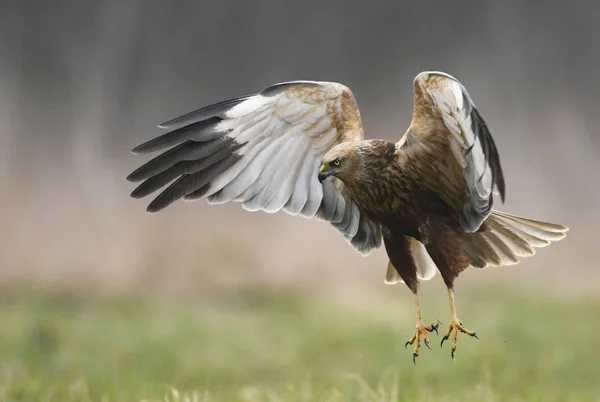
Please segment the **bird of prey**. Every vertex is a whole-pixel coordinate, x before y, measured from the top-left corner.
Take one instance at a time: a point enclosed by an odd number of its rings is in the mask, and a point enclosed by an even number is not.
[[[429,280],[438,269],[448,289],[451,317],[441,344],[452,335],[452,359],[456,348],[458,331],[476,338],[476,333],[464,328],[456,313],[453,286],[456,278],[468,265],[479,268],[516,264],[521,258],[533,255],[534,249],[564,238],[568,229],[561,225],[532,220],[492,209],[495,193],[505,202],[505,182],[496,145],[487,126],[464,86],[454,77],[442,72],[420,72],[413,81],[414,109],[409,127],[398,143],[377,139],[365,139],[358,107],[352,92],[348,87],[336,82],[294,81],[270,86],[258,93],[223,101],[191,112],[159,125],[171,131],[134,148],[133,154],[163,152],[127,176],[128,181],[141,183],[130,195],[139,199],[167,186],[147,207],[148,212],[158,212],[178,199],[193,200],[205,198],[211,203],[239,202],[249,211],[284,212],[330,222],[358,252],[365,255],[384,244],[389,260],[384,282],[390,284],[403,282],[413,293],[416,318],[415,332],[406,344],[414,345],[413,362],[418,355],[421,339],[429,347],[428,332],[437,331],[438,326],[423,324],[417,293],[419,280]]]

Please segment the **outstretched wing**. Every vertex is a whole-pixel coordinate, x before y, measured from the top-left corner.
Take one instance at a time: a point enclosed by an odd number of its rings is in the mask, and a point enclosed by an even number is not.
[[[414,110],[410,127],[398,144],[401,149],[413,151],[412,163],[418,164],[422,171],[428,171],[431,176],[426,182],[450,205],[461,209],[460,225],[468,232],[475,232],[492,211],[494,186],[504,202],[505,185],[499,157],[493,138],[484,121],[463,85],[452,76],[439,72],[422,72],[414,79]]]
[[[133,149],[133,153],[144,154],[171,147],[130,174],[127,179],[132,182],[143,182],[130,194],[135,198],[142,198],[171,183],[148,206],[149,213],[159,211],[178,199],[194,200],[206,197],[209,203],[241,202],[245,210],[273,212],[283,210],[292,215],[301,215],[308,218],[316,217],[331,222],[355,248],[364,254],[381,244],[381,227],[363,216],[339,180],[318,181],[318,169],[325,153],[339,143],[363,140],[362,122],[351,90],[339,83],[296,81],[273,85],[256,94],[228,100],[194,111],[159,126],[173,130]]]

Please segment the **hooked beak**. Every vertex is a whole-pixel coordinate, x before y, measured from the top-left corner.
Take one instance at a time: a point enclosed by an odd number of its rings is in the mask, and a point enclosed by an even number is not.
[[[331,173],[327,172],[326,165],[322,164],[320,167],[318,175],[318,179],[321,184],[326,178],[330,176],[330,174]]]

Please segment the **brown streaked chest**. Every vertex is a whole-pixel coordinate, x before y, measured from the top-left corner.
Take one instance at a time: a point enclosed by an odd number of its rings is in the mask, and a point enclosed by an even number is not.
[[[371,170],[357,186],[353,186],[350,190],[355,201],[363,213],[396,233],[410,236],[419,239],[418,231],[423,222],[431,215],[451,217],[455,215],[452,211],[435,192],[431,191],[416,177],[400,165],[395,159],[386,164]]]

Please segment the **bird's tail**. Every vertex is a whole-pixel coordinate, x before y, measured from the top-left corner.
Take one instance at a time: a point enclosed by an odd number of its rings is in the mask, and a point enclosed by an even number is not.
[[[485,221],[480,231],[463,235],[463,249],[472,259],[471,265],[480,268],[491,266],[513,265],[518,263],[521,259],[535,254],[535,248],[544,247],[553,242],[563,239],[566,235],[568,228],[561,225],[533,220],[508,214],[494,210]]]

